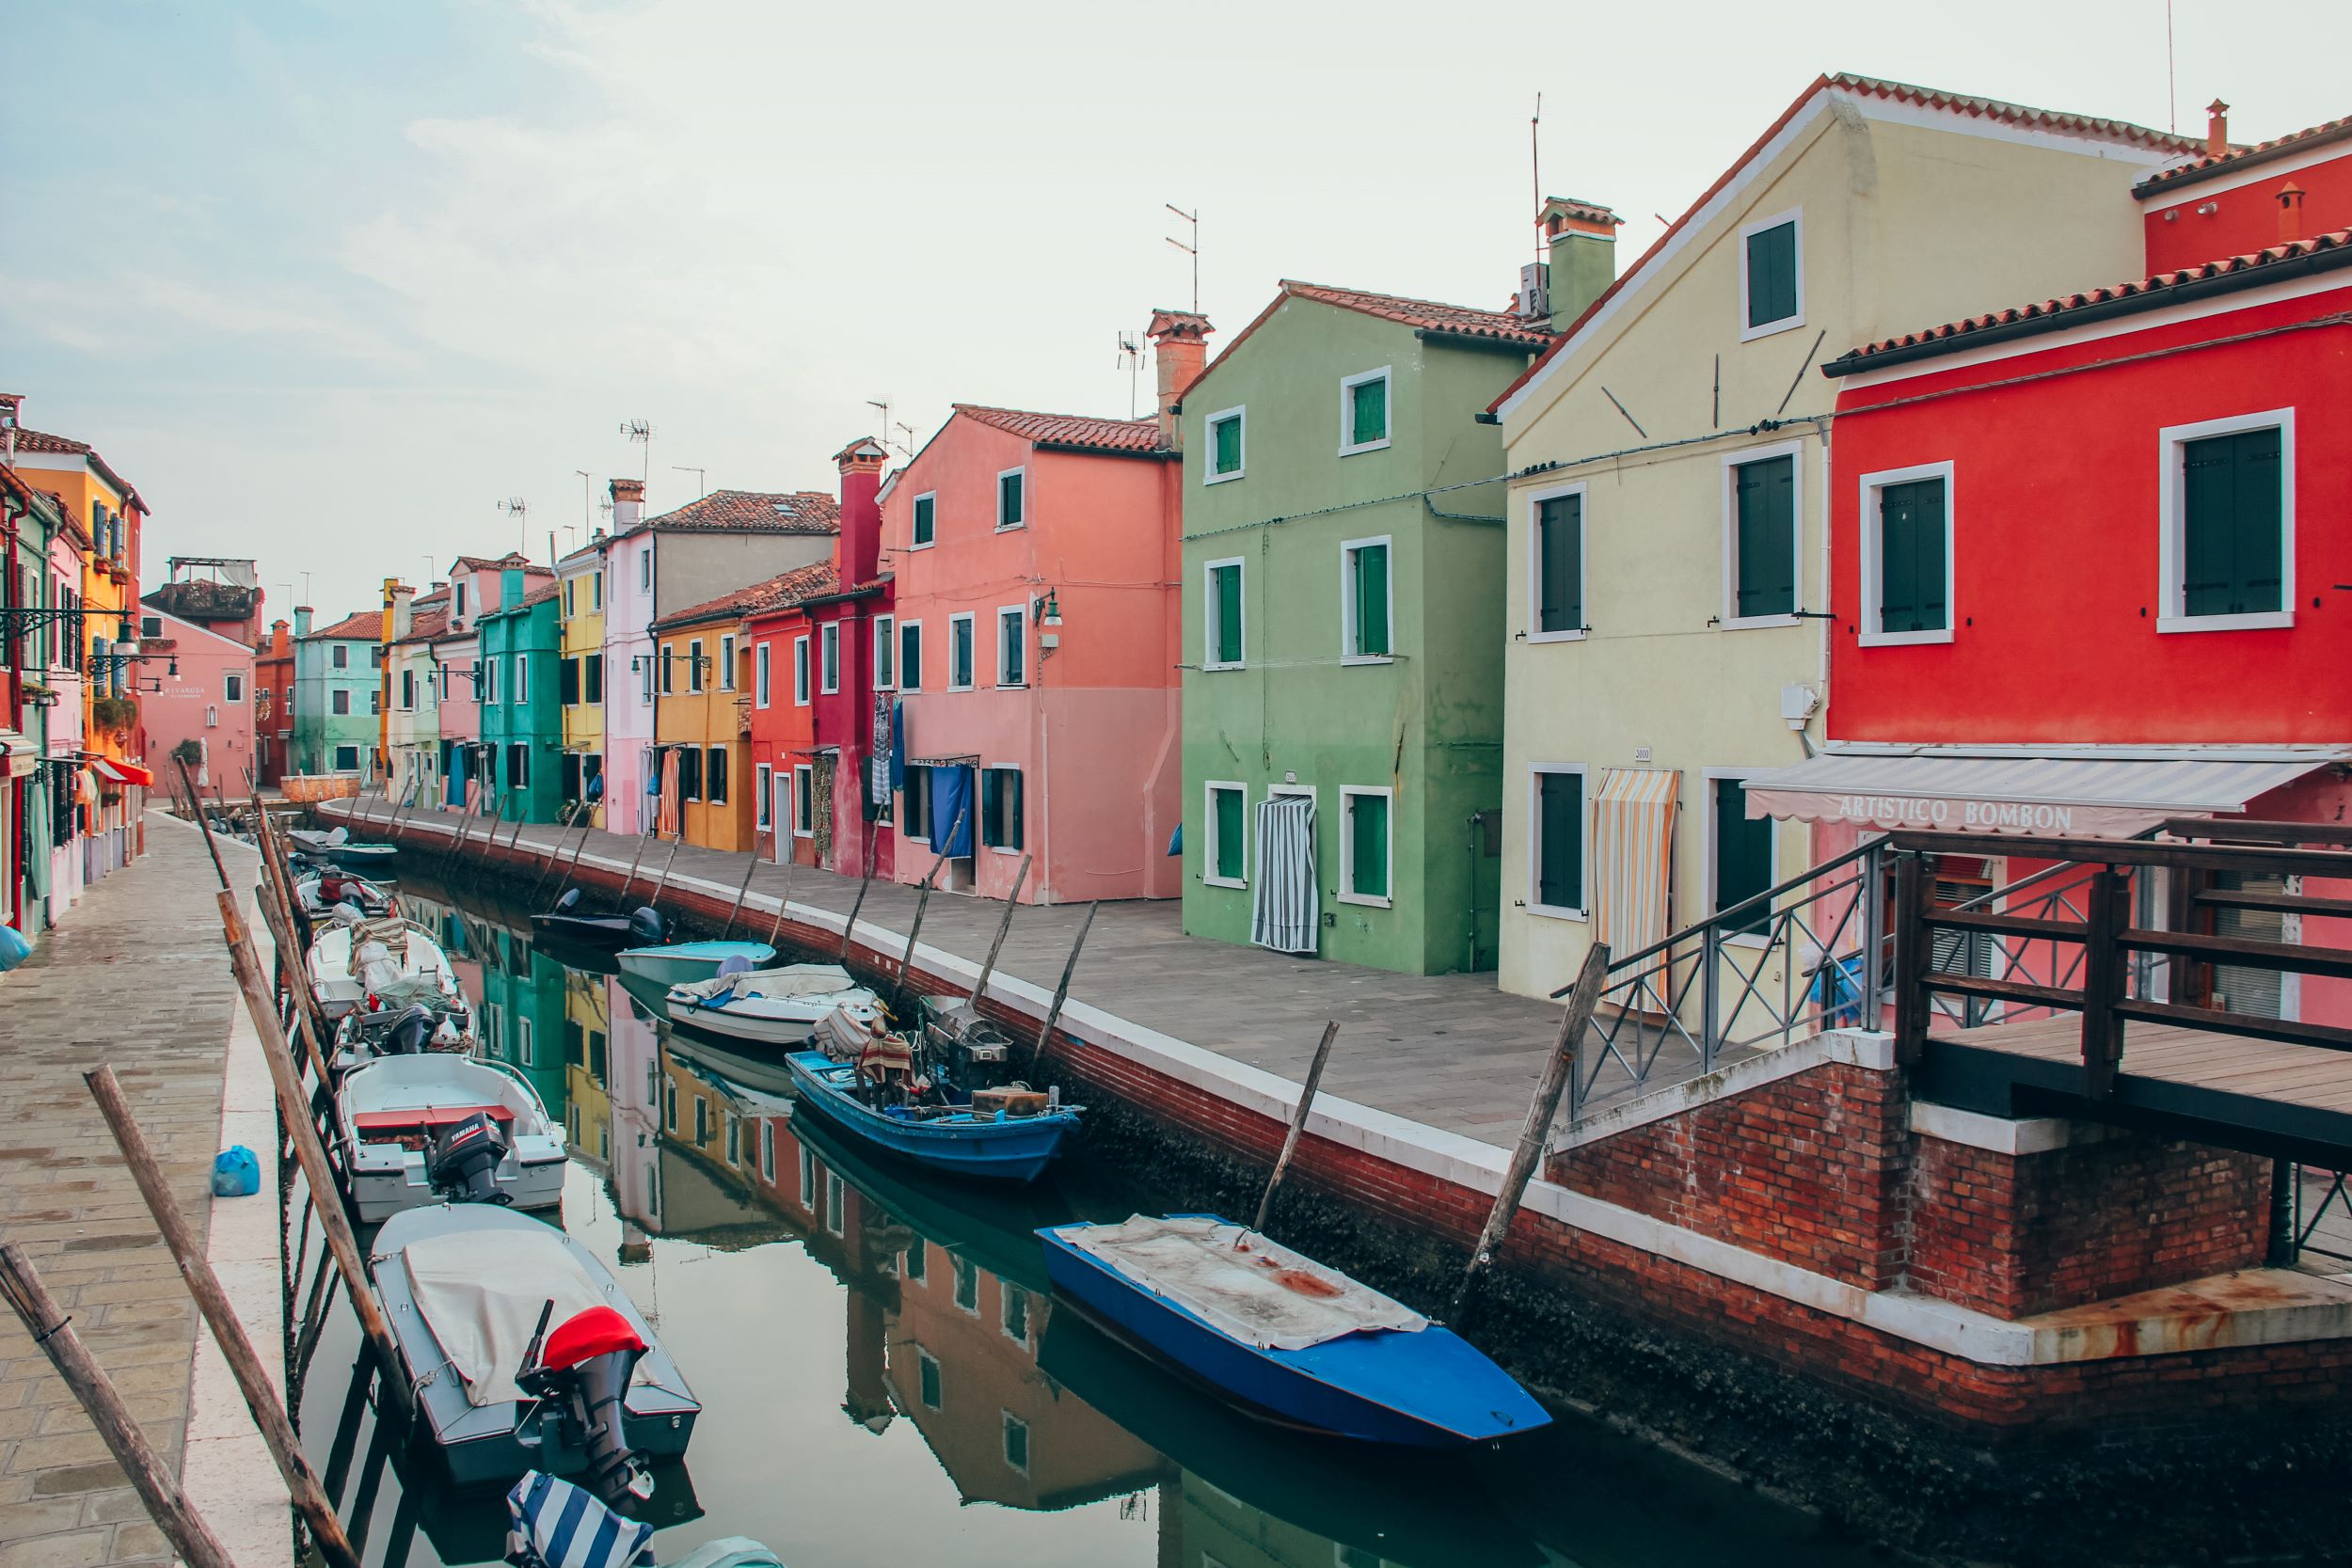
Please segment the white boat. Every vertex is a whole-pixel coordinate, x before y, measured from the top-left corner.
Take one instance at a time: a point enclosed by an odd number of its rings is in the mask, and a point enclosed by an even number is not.
[[[437,1136],[480,1113],[496,1123],[508,1149],[494,1172],[494,1189],[516,1209],[554,1208],[561,1200],[565,1159],[564,1137],[528,1081],[508,1067],[452,1053],[387,1056],[359,1066],[344,1076],[335,1100],[336,1127],[345,1179],[361,1222],[373,1225],[400,1212],[439,1201],[428,1173]]]
[[[461,1033],[472,1035],[470,1011],[446,954],[424,927],[396,917],[353,920],[340,913],[314,940],[307,958],[308,975],[327,1018],[334,1021],[356,1009],[397,1012],[417,1002],[442,1011],[463,1010],[468,1021]]]
[[[336,867],[330,867],[299,875],[294,881],[294,891],[305,911],[313,915],[326,915],[337,904],[349,903],[369,918],[394,914],[397,908],[391,888]]]
[[[620,972],[668,987],[687,986],[713,977],[723,971],[738,973],[756,971],[776,957],[775,949],[765,942],[711,941],[681,942],[623,949],[615,956]]]
[[[734,974],[670,989],[666,998],[671,1022],[713,1033],[771,1045],[801,1047],[808,1043],[819,1021],[842,1008],[862,1022],[884,1017],[879,998],[837,965],[800,964],[769,970]]]
[[[327,832],[296,829],[290,832],[289,836],[308,855],[347,866],[378,865],[389,862],[397,855],[397,846],[391,844],[363,843],[351,839],[346,830],[339,826]]]

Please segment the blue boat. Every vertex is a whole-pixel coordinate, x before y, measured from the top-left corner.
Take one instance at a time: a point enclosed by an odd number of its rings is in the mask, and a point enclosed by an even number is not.
[[[1342,1274],[1214,1214],[1185,1214],[1155,1219],[1138,1215],[1120,1225],[1068,1224],[1040,1229],[1056,1292],[1116,1336],[1217,1390],[1247,1412],[1281,1424],[1371,1443],[1443,1449],[1493,1440],[1547,1426],[1551,1418],[1513,1378],[1454,1333]]]
[[[1025,1182],[1035,1180],[1056,1157],[1080,1117],[1077,1107],[1063,1107],[1026,1117],[972,1110],[968,1103],[942,1107],[868,1106],[856,1097],[856,1068],[816,1050],[791,1053],[786,1059],[799,1095],[798,1109],[819,1113],[852,1139],[939,1170],[970,1177]]]
[[[701,941],[627,948],[615,956],[621,972],[668,988],[710,979],[721,974],[729,959],[742,960],[735,967],[752,972],[766,967],[775,957],[775,948],[764,942],[730,941]]]

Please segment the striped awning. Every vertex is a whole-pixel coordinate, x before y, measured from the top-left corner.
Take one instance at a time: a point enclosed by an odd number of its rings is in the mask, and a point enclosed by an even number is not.
[[[1629,955],[1663,940],[1669,932],[1672,840],[1679,771],[1661,768],[1613,768],[1606,772],[1592,802],[1593,884],[1596,900],[1595,937],[1617,955]]]
[[[1745,781],[1748,815],[1810,821],[1844,821],[1883,829],[2129,837],[2149,832],[2168,818],[2243,813],[2258,798],[2352,754],[2338,748],[2215,748],[2168,753],[2103,752],[2090,748],[2042,754],[1922,748],[1905,751],[1829,752]]]

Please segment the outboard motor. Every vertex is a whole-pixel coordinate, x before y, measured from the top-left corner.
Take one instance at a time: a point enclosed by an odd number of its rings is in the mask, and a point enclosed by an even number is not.
[[[434,1035],[436,1024],[432,1010],[421,1004],[412,1004],[392,1023],[383,1038],[379,1053],[385,1055],[405,1055],[423,1053]]]
[[[551,912],[559,914],[570,914],[580,902],[582,895],[580,888],[575,887],[567,890],[556,900]]]
[[[629,935],[637,945],[653,945],[662,942],[666,926],[658,911],[650,906],[639,906],[628,917]]]
[[[495,1177],[510,1148],[497,1122],[485,1113],[476,1111],[436,1135],[427,1164],[427,1176],[434,1189],[454,1202],[510,1204],[512,1196],[498,1189]]]
[[[547,1322],[554,1305],[551,1299],[543,1310],[537,1333],[523,1358],[528,1369],[516,1376],[518,1388],[535,1398],[561,1402],[583,1434],[587,1460],[586,1484],[605,1503],[617,1507],[651,1497],[654,1482],[627,1443],[624,1402],[636,1365],[647,1347],[625,1316],[610,1307],[587,1307],[548,1334]]]

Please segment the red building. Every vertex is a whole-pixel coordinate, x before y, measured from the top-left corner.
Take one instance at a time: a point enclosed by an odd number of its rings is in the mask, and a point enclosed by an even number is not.
[[[268,638],[255,647],[254,752],[259,781],[264,785],[275,785],[287,773],[294,722],[294,662],[289,622],[283,619],[272,622]],[[305,606],[295,611],[306,626],[310,611]]]

